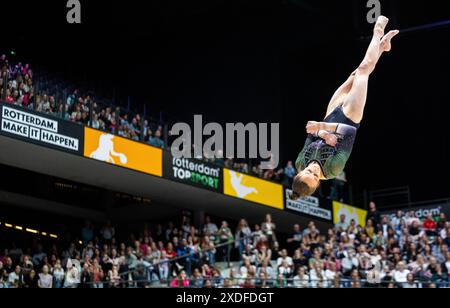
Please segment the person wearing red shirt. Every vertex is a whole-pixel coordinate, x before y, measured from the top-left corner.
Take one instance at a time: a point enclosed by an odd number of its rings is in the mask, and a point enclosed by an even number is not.
[[[175,258],[177,256],[177,252],[173,249],[173,245],[172,243],[168,243],[167,246],[166,251],[165,249],[167,257],[169,260]]]
[[[14,99],[12,95],[11,96],[11,92],[10,89],[7,89],[6,92],[6,102],[9,103],[14,103]]]
[[[434,235],[436,234],[437,224],[435,220],[433,218],[432,214],[428,214],[426,219],[423,224],[424,231],[425,231],[427,235]]]

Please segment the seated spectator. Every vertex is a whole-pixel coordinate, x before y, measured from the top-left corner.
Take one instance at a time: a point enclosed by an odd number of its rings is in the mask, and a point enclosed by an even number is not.
[[[31,270],[24,278],[23,288],[35,289],[39,288],[39,278],[36,274],[35,270]]]
[[[348,230],[349,225],[346,221],[346,215],[341,213],[339,221],[335,224],[335,230],[338,232],[343,232]]]
[[[215,246],[209,235],[209,219],[205,219],[206,225],[199,228],[185,219],[179,226],[170,222],[165,230],[161,223],[155,226],[147,224],[138,233],[118,234],[119,238],[127,238],[124,242],[117,242],[115,237],[111,237],[110,223],[98,231],[91,226],[88,231],[91,241],[80,243],[76,237],[64,244],[60,241],[49,244],[44,237],[35,242],[31,250],[12,242],[0,253],[0,287],[19,287],[26,288],[41,287],[66,288],[83,287],[102,287],[105,279],[110,287],[145,287],[155,282],[172,285],[183,275],[182,281],[189,281],[189,286],[206,288],[232,285],[236,286],[281,287],[291,286],[298,287],[383,287],[394,286],[407,288],[426,287],[430,285],[443,286],[449,280],[450,254],[446,240],[449,226],[437,223],[435,235],[429,237],[415,219],[408,228],[406,219],[397,215],[400,222],[401,232],[395,231],[394,225],[399,222],[382,219],[381,225],[387,225],[372,237],[368,235],[367,228],[363,228],[352,221],[345,232],[337,233],[331,228],[324,236],[320,234],[314,223],[310,222],[307,229],[300,234],[300,226],[294,227],[294,233],[300,240],[293,255],[283,246],[279,247],[277,242],[273,242],[273,249],[269,249],[267,237],[257,226],[251,237],[256,240],[254,246],[248,243],[242,253],[243,261],[238,273],[236,268],[230,267],[229,275],[213,266],[215,259]],[[219,244],[223,235],[225,246],[234,243],[229,226],[225,221],[216,235]],[[239,249],[230,250],[230,257],[237,261]],[[173,260],[177,255],[193,252],[183,260]],[[275,258],[276,267],[272,268],[272,254]],[[27,252],[33,252],[33,257],[28,256]],[[178,283],[176,287],[186,287]]]
[[[436,221],[433,218],[432,214],[428,214],[425,221],[424,220],[423,226],[424,230],[428,237],[429,236],[434,236],[436,235],[437,225]]]
[[[179,275],[174,279],[172,281],[170,285],[173,288],[185,288],[190,286],[190,283],[185,271],[181,271]]]
[[[220,271],[218,269],[214,268],[213,267],[212,273],[211,282],[214,288],[217,288],[221,286],[223,282],[223,278]]]
[[[333,282],[338,275],[335,263],[329,262],[325,271],[324,278],[326,282],[326,286],[329,287],[331,287]]]
[[[245,249],[242,253],[242,257],[241,260],[243,264],[246,258],[250,263],[254,265],[258,264],[256,263],[261,263],[262,260],[259,260],[258,256],[258,252],[256,249],[255,250],[251,244],[247,244]]]
[[[420,227],[420,222],[415,220],[414,220],[410,226],[408,232],[410,236],[411,236],[413,241],[417,241],[419,237],[421,232]]]
[[[258,279],[255,286],[258,288],[262,289],[263,288],[270,288],[269,278],[268,278],[266,273],[265,272],[261,272],[258,276]]]
[[[194,269],[192,277],[192,282],[190,286],[194,288],[202,288],[204,283],[204,280],[202,275],[199,269],[197,268],[195,269]]]
[[[407,226],[409,227],[413,225],[413,223],[421,224],[420,223],[419,217],[418,219],[414,211],[410,211],[407,216],[406,218]]]
[[[120,279],[119,270],[119,266],[115,264],[114,264],[112,268],[108,273],[108,277],[109,285],[111,288],[115,288],[119,287],[121,278]]]
[[[14,271],[10,273],[9,274],[8,280],[10,287],[14,288],[18,288],[22,287],[23,283],[24,283],[24,279],[21,267],[17,265]]]
[[[350,276],[351,272],[359,267],[359,262],[355,255],[354,256],[354,251],[351,249],[347,250],[349,251],[344,252],[344,257],[341,262],[344,276]]]
[[[302,253],[302,249],[296,249],[294,255],[292,259],[294,267],[294,272],[297,273],[299,268],[302,267],[304,267],[308,265],[307,259],[305,255],[305,254]]]
[[[241,267],[240,270],[240,275],[242,278],[246,278],[249,274],[250,273],[256,273],[256,267],[250,263],[250,260],[246,259],[244,259],[244,263]]]
[[[324,286],[325,275],[325,271],[323,270],[323,266],[319,263],[315,263],[310,266],[310,275],[311,285],[313,288],[322,287]]]
[[[22,260],[20,266],[21,266],[24,273],[24,274],[28,274],[34,267],[33,263],[28,255],[22,255],[21,258]]]
[[[399,262],[397,266],[397,268],[394,272],[393,277],[395,282],[398,283],[402,284],[407,282],[407,278],[410,273],[410,272],[406,267],[404,263],[405,262]]]
[[[288,243],[291,249],[291,251],[295,251],[296,249],[300,247],[300,245],[302,238],[302,232],[299,224],[295,224],[293,228],[293,232],[290,238],[287,239],[287,243]]]
[[[64,282],[64,278],[65,274],[61,264],[61,260],[58,259],[54,268],[53,269],[52,274],[54,278],[54,288],[62,288]]]
[[[49,267],[46,265],[44,265],[42,269],[42,273],[39,274],[39,278],[38,283],[39,288],[52,288],[53,286],[53,277],[49,272]]]
[[[407,278],[406,282],[402,284],[402,287],[406,289],[417,288],[418,288],[416,282],[415,282],[413,274],[409,273],[407,276]]]
[[[246,289],[252,289],[257,287],[255,285],[252,278],[246,278],[242,284],[240,286],[241,288]]]
[[[278,267],[278,273],[279,275],[283,275],[283,277],[287,278],[291,277],[293,273],[292,266],[289,266],[288,262],[285,260],[284,259]]]
[[[265,275],[268,279],[272,279],[275,278],[274,274],[275,274],[274,270],[271,265],[270,262],[270,260],[264,260],[257,269],[257,272],[258,276],[261,272],[265,273]]]
[[[274,288],[286,288],[287,286],[287,281],[286,277],[282,274],[279,274],[276,279],[274,284]]]
[[[373,239],[375,235],[375,227],[372,220],[370,219],[368,219],[366,224],[365,231],[369,239]]]
[[[297,275],[294,277],[293,282],[293,286],[296,288],[308,288],[309,286],[309,277],[306,273],[306,271],[304,267],[300,267],[297,272]]]
[[[288,254],[286,249],[282,249],[280,253],[280,257],[277,260],[277,265],[278,267],[282,265],[283,262],[287,262],[285,263],[290,267],[294,266],[293,265],[293,261],[292,259]]]
[[[266,246],[268,245],[262,244],[258,250],[257,248],[256,255],[256,264],[261,264],[265,262],[270,262],[272,258],[272,251],[271,249]]]
[[[157,130],[155,133],[153,138],[149,139],[148,143],[153,146],[156,147],[160,148],[164,148],[164,143],[161,139],[161,136],[162,134],[160,130]]]
[[[289,161],[286,166],[284,170],[284,179],[283,184],[288,187],[292,187],[293,179],[295,176],[297,172],[293,165],[293,161]]]

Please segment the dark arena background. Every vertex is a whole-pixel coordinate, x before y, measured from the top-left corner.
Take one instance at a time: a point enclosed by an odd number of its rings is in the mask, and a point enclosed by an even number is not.
[[[286,288],[448,288],[450,284],[450,180],[449,121],[450,107],[450,14],[444,1],[326,1],[322,0],[96,1],[67,1],[1,2],[0,37],[1,94],[0,109],[0,288],[165,288],[207,293],[206,288]],[[370,79],[364,118],[343,175],[334,180],[324,181],[313,196],[295,201],[289,198],[296,171],[295,162],[307,139],[306,122],[322,120],[333,93],[360,64],[372,38],[374,24],[367,21],[379,4],[381,14],[390,19],[387,30],[400,29],[390,52],[383,55]],[[279,152],[279,165],[267,171],[259,167],[269,157],[247,158],[213,158],[205,155],[175,160],[170,149],[176,137],[172,129],[176,123],[186,123],[194,129],[194,115],[201,115],[204,123],[279,123]],[[67,23],[68,12],[79,5],[81,23]],[[255,141],[247,134],[245,151]],[[190,301],[173,296],[173,301]]]

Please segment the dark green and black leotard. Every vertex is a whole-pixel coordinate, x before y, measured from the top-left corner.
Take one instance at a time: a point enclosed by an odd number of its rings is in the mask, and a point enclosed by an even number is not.
[[[321,167],[325,178],[329,180],[338,177],[344,170],[347,162],[352,152],[354,143],[359,125],[353,122],[345,116],[342,107],[337,107],[324,121],[328,123],[339,123],[338,129],[336,133],[338,139],[338,143],[336,147],[332,147],[328,145],[319,137],[309,134],[303,149],[299,155],[296,162],[296,166],[298,170],[304,170],[311,162],[317,162]]]

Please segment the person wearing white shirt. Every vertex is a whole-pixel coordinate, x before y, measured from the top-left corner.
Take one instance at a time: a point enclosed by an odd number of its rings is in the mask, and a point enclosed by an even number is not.
[[[76,288],[80,282],[80,271],[78,270],[76,265],[72,264],[72,260],[69,259],[67,267],[66,276],[64,283],[64,287],[67,288]]]
[[[376,264],[382,260],[382,258],[380,254],[379,253],[378,249],[375,248],[370,256],[371,265],[372,264]]]
[[[243,266],[241,266],[240,270],[240,274],[242,278],[246,278],[249,271],[254,272],[256,272],[256,267],[250,263],[249,259],[244,258],[244,262]]]
[[[39,274],[39,278],[38,283],[39,288],[44,288],[48,289],[52,288],[53,284],[53,277],[50,273],[49,275],[49,269],[47,265],[44,265],[42,269],[42,273]]]
[[[20,266],[16,266],[14,271],[9,274],[8,278],[8,282],[11,287],[16,288],[20,287],[22,285],[23,281],[23,277],[22,270]]]
[[[336,266],[333,262],[329,263],[325,272],[326,287],[331,287],[335,278],[336,278],[337,273],[336,270]]]
[[[351,249],[346,252],[344,252],[344,255],[346,255],[346,257],[342,259],[342,266],[344,275],[349,275],[351,271],[353,268],[357,268],[359,266],[359,262],[357,258],[354,255],[354,251]]]
[[[304,267],[300,267],[298,270],[297,274],[294,278],[293,284],[295,288],[308,288],[309,286],[309,277],[306,273],[306,271]]]
[[[280,256],[277,260],[277,265],[278,267],[281,266],[282,262],[285,261],[287,262],[287,265],[291,267],[293,265],[293,261],[291,257],[289,257],[286,249],[284,249],[280,252]]]
[[[412,225],[415,221],[416,222],[420,224],[420,222],[419,218],[417,218],[415,213],[414,211],[410,211],[407,216],[406,220],[407,224],[408,227]]]
[[[403,262],[399,262],[397,266],[397,270],[395,271],[394,272],[394,281],[398,283],[406,283],[408,275],[411,272],[407,269],[406,269],[405,265]]]
[[[212,223],[210,218],[211,217],[207,216],[205,218],[205,223],[203,227],[203,233],[204,235],[213,236],[218,232],[218,228],[216,224]]]
[[[402,221],[406,221],[405,217],[404,216],[402,211],[398,211],[396,214],[396,216],[391,220],[391,224],[394,230],[399,234],[401,230]]]
[[[315,264],[311,266],[310,275],[311,283],[311,287],[314,288],[321,286],[323,286],[323,284],[325,277],[325,272],[322,267],[319,263],[315,263]]]
[[[278,273],[279,275],[283,275],[285,277],[289,277],[292,273],[292,269],[288,264],[286,260],[284,260],[278,268]]]

